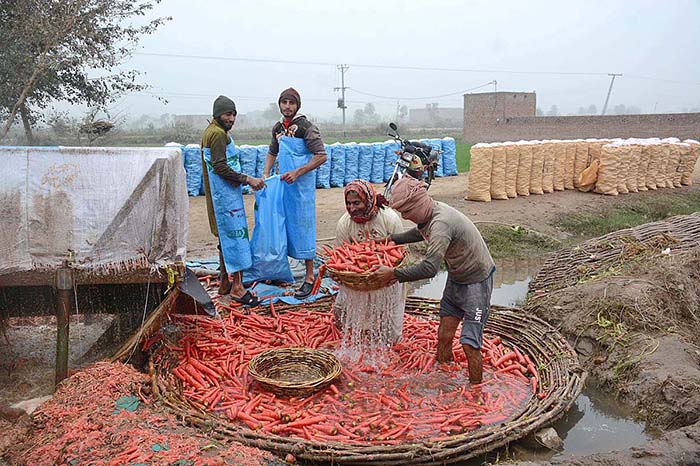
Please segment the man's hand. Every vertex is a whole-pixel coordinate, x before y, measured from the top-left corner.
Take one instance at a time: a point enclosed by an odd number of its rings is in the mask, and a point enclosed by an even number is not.
[[[269,172],[263,172],[262,177],[264,179],[268,178],[269,176]]]
[[[287,172],[281,175],[280,179],[290,184],[294,183],[301,175],[299,169],[295,169]]]
[[[256,191],[262,189],[265,185],[264,179],[260,178],[248,177],[248,183],[252,189]]]
[[[369,278],[371,281],[375,281],[382,285],[382,286],[386,286],[396,282],[396,278],[394,274],[394,268],[389,267],[387,266],[381,265],[373,272],[371,274]]]

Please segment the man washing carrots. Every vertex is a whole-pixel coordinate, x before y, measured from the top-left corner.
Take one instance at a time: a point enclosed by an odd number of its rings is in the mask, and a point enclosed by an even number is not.
[[[462,323],[460,341],[468,362],[469,379],[472,384],[481,384],[483,374],[481,350],[483,339],[483,332],[489,313],[495,264],[481,235],[473,223],[462,213],[444,203],[435,201],[428,195],[426,184],[411,177],[404,177],[395,184],[390,201],[390,206],[399,212],[403,218],[416,223],[416,227],[405,232],[390,235],[391,240],[398,244],[427,241],[428,246],[425,258],[417,264],[395,268],[380,265],[370,278],[387,285],[396,282],[407,282],[435,277],[444,259],[447,266],[448,277],[440,304],[440,321],[438,332],[437,361],[443,363],[453,361],[452,344],[457,327]]]

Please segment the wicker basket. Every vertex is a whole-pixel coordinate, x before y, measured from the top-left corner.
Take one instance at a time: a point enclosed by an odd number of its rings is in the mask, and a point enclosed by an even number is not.
[[[373,291],[386,287],[383,285],[370,279],[371,272],[365,272],[361,273],[348,271],[339,271],[327,265],[327,269],[330,275],[335,281],[344,285],[354,290],[361,291]],[[395,267],[403,266],[407,261],[408,254],[406,252],[402,259]]]
[[[280,348],[266,351],[251,359],[248,368],[250,374],[264,389],[280,395],[289,396],[301,396],[308,395],[326,386],[341,373],[342,368],[338,359],[330,353],[326,351],[307,348]]]

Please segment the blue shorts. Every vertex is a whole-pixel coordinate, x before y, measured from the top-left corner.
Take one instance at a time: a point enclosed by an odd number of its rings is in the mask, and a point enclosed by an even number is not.
[[[490,301],[493,288],[493,279],[494,267],[488,277],[480,282],[469,284],[462,284],[454,282],[448,277],[440,304],[440,317],[449,316],[462,318],[462,327],[460,335],[460,343],[478,349],[482,347],[484,327],[488,318],[490,307]]]

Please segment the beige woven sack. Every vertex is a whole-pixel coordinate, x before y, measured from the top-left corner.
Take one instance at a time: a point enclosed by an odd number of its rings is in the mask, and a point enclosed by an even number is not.
[[[563,191],[565,188],[565,172],[566,146],[567,143],[563,141],[557,141],[552,143],[554,156],[553,169],[553,187],[555,191]]]
[[[506,157],[505,189],[508,198],[517,198],[517,179],[519,163],[519,152],[518,147],[513,143],[509,143],[505,145]]]
[[[683,151],[682,143],[671,144],[670,152],[671,150],[671,156],[670,160],[672,165],[669,168],[670,176],[670,180],[673,185],[669,187],[675,187],[677,188],[682,186],[681,182],[683,169],[682,162],[682,149]]]
[[[518,166],[516,184],[516,191],[518,196],[529,196],[530,192],[530,174],[532,167],[532,158],[533,146],[529,144],[520,143],[516,145],[518,152]]]
[[[678,168],[680,161],[680,153],[675,143],[669,143],[668,146],[668,156],[666,160],[665,170],[666,182],[666,188],[674,188],[675,186],[674,181]]]
[[[491,198],[501,200],[508,199],[505,186],[506,186],[505,178],[506,170],[506,155],[505,148],[501,143],[492,144],[493,156],[493,161],[491,177]]]
[[[564,174],[564,189],[574,189],[574,169],[576,154],[576,141],[565,141]]]
[[[657,163],[656,183],[658,188],[664,188],[668,187],[667,183],[669,179],[667,171],[669,165],[670,151],[670,143],[660,143],[658,151],[659,151]]]
[[[700,142],[693,140],[688,139],[683,142],[689,144],[689,151],[687,152],[682,176],[681,181],[682,185],[687,186],[694,184],[692,180],[695,167],[697,161],[700,156]]]
[[[530,176],[530,194],[543,194],[543,185],[542,187],[544,166],[545,148],[543,143],[539,142],[533,145],[532,166]]]
[[[554,191],[554,151],[555,143],[549,141],[542,144],[544,152],[543,165],[542,190],[545,193],[550,193]]]
[[[617,190],[619,194],[625,194],[629,193],[626,182],[627,180],[627,172],[629,169],[630,152],[631,148],[627,143],[621,145],[616,149],[618,156]]]
[[[656,141],[649,144],[643,149],[648,155],[648,167],[646,175],[646,186],[651,190],[657,190],[658,188],[657,182],[659,167],[660,169],[661,160],[663,153],[660,142]]]
[[[590,166],[585,169],[577,178],[578,190],[582,192],[588,192],[594,189],[597,180],[600,163],[599,159],[592,161]]]
[[[583,171],[590,165],[590,161],[589,151],[588,147],[589,145],[587,141],[576,141],[575,146],[574,171],[573,175],[574,185],[575,189],[579,187],[578,182],[579,177]]]
[[[642,146],[635,141],[630,147],[630,151],[628,156],[629,164],[629,168],[627,174],[627,188],[629,192],[635,193],[639,191],[638,185],[639,185],[638,175],[641,158],[641,152]]]
[[[595,192],[607,195],[618,195],[618,179],[620,159],[623,151],[619,145],[613,144],[608,144],[603,146],[599,156],[600,166],[598,172],[598,178],[595,187]]]
[[[493,154],[491,146],[487,144],[477,144],[472,146],[470,151],[471,155],[467,200],[486,202],[491,201],[490,191]]]

